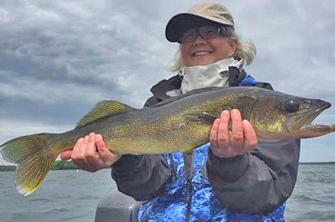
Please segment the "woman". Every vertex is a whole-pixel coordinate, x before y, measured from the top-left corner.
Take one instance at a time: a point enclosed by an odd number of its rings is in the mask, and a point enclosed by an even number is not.
[[[148,200],[141,207],[138,218],[142,221],[284,221],[284,214],[285,202],[292,192],[296,181],[300,146],[300,141],[282,141],[274,143],[264,143],[258,142],[255,132],[251,124],[246,120],[242,120],[240,110],[222,111],[221,117],[214,122],[210,134],[210,143],[193,151],[194,158],[193,169],[184,169],[183,155],[179,153],[168,155],[142,155],[138,156],[128,155],[119,156],[109,152],[101,136],[93,133],[79,140],[73,149],[62,154],[62,159],[72,159],[74,163],[86,170],[92,172],[112,166],[112,177],[117,183],[118,189],[122,192],[133,197],[137,200]],[[251,64],[255,54],[255,48],[252,44],[241,42],[235,32],[233,18],[228,10],[222,5],[211,3],[202,3],[193,7],[186,13],[176,15],[168,23],[166,29],[166,38],[171,42],[179,42],[180,46],[172,65],[172,71],[179,71],[177,75],[167,80],[163,80],[151,88],[153,96],[147,100],[145,106],[150,106],[171,97],[196,89],[213,86],[225,87],[240,86],[255,86],[272,89],[269,84],[258,82],[250,76],[246,74],[243,68],[244,63]]]

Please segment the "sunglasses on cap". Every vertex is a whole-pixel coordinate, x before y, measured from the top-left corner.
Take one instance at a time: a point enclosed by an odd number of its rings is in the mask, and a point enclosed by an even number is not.
[[[228,36],[228,31],[227,27],[223,26],[216,26],[211,25],[207,26],[203,26],[189,29],[182,33],[180,37],[178,42],[181,43],[187,43],[195,41],[198,36],[205,40],[215,38],[219,36]]]

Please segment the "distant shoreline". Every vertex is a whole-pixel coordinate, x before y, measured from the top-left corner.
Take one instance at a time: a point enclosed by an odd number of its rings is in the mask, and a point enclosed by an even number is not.
[[[303,165],[331,165],[335,164],[335,161],[330,161],[332,162],[301,162],[298,164]]]
[[[72,161],[56,161],[51,170],[72,170],[81,169],[75,165],[74,165]],[[335,165],[335,161],[330,161],[332,162],[300,162],[299,165]],[[14,165],[0,165],[0,171],[14,171],[16,170],[16,166]]]
[[[75,165],[72,161],[63,161],[59,160],[55,162],[52,167],[51,170],[71,170],[80,169],[79,167]],[[0,165],[0,171],[14,171],[16,170],[16,166],[14,165]]]

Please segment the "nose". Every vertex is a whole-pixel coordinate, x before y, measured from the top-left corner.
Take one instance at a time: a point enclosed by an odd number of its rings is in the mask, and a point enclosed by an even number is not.
[[[194,45],[201,44],[207,43],[206,42],[205,40],[199,33],[194,41]]]

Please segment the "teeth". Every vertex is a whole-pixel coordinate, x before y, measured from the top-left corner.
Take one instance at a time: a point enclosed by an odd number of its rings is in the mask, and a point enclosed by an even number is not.
[[[207,51],[201,51],[203,52],[198,52],[194,53],[194,56],[204,55],[209,54],[211,53]]]

